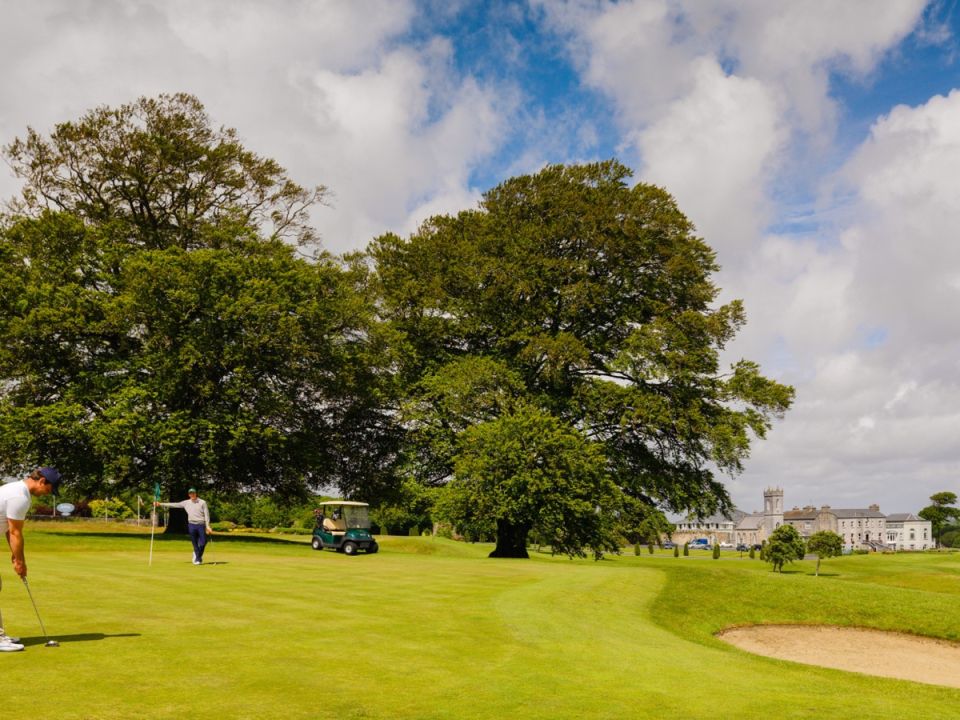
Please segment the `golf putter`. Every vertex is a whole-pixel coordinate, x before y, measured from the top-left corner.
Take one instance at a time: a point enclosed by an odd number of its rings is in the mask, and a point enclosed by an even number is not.
[[[46,632],[45,627],[41,618],[36,604],[33,597],[26,577],[23,577],[22,580],[27,591],[36,614],[44,636],[46,640],[45,647],[59,647],[59,643],[55,640],[50,639]]]

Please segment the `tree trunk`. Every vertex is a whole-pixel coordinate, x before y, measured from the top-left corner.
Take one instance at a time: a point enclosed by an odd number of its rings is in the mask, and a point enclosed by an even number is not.
[[[819,574],[820,560],[821,560],[820,556],[818,556],[817,561],[815,572],[815,576],[816,578]]]
[[[165,529],[165,534],[176,535],[186,535],[188,532],[186,512],[179,508],[170,508],[168,515],[168,523]],[[189,485],[180,481],[169,484],[169,495],[165,502],[178,502],[188,498],[187,491]]]
[[[497,539],[495,548],[488,556],[492,558],[529,558],[526,548],[526,541],[529,530],[529,525],[516,525],[500,518],[497,523]]]

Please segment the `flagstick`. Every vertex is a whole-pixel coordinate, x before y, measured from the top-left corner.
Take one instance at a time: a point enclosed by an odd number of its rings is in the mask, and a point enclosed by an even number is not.
[[[152,567],[153,546],[154,542],[154,535],[156,524],[156,515],[157,511],[155,506],[151,513],[151,536],[149,557],[149,561],[148,565]]]

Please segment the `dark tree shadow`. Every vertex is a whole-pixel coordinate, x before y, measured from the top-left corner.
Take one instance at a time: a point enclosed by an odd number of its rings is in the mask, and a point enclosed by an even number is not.
[[[116,634],[94,633],[83,633],[85,634],[60,635],[49,638],[55,640],[62,645],[76,642],[99,641],[109,638],[140,637],[140,633],[122,633]],[[44,645],[47,641],[46,637],[41,636],[37,637],[21,637],[19,642],[25,646],[29,646]]]
[[[303,540],[297,540],[285,537],[263,537],[238,534],[233,536],[219,533],[213,536],[215,543],[229,543],[233,542],[290,545],[301,545],[308,544]],[[87,537],[116,539],[120,537],[141,541],[150,542],[150,535],[133,533],[123,534],[104,532],[73,532],[69,533],[69,537]],[[168,535],[157,533],[154,537],[154,543],[180,542],[189,541],[189,535],[183,534]]]

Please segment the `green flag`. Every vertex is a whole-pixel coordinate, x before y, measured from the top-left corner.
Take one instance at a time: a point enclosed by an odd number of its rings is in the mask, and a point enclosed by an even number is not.
[[[160,501],[161,493],[160,483],[155,483],[154,492],[154,497],[155,501],[159,502]]]

